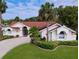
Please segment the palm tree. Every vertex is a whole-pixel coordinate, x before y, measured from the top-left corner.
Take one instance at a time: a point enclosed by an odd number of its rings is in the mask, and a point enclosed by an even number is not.
[[[5,0],[0,0],[0,24],[2,24],[2,14],[6,12],[6,8],[7,8]],[[1,30],[0,31],[0,35],[2,35],[3,34]]]

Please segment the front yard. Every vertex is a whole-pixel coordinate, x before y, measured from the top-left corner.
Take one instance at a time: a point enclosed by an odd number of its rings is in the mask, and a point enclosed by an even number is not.
[[[71,47],[67,46],[61,46],[54,51],[50,50],[47,50],[41,49],[34,45],[30,44],[26,44],[19,46],[15,48],[8,53],[2,58],[5,59],[78,59],[78,47],[74,46],[73,47],[69,46]]]

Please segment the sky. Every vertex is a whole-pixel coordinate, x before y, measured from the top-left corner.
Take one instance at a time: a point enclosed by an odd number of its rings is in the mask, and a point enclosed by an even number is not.
[[[6,0],[7,5],[8,7],[6,11],[7,12],[3,14],[3,19],[13,19],[17,16],[18,16],[22,19],[24,19],[32,17],[38,16],[38,12],[40,8],[41,5],[46,3],[47,2],[54,3],[55,7],[57,7],[61,5],[66,6],[77,6],[78,2],[77,0]]]

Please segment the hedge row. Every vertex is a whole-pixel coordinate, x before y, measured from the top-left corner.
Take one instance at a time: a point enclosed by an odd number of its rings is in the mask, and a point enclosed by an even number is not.
[[[78,41],[59,41],[59,45],[66,45],[73,46],[77,46],[78,45]]]
[[[41,41],[36,41],[34,44],[42,48],[47,49],[53,49],[58,46],[60,45],[64,45],[73,46],[77,46],[78,45],[78,41],[55,41],[51,42]]]
[[[56,47],[58,45],[55,43],[46,42],[38,41],[34,43],[36,44],[36,45],[42,48],[48,49],[52,49]]]
[[[10,36],[4,35],[6,36],[0,36],[0,41],[3,40],[7,39],[14,38],[14,36]]]

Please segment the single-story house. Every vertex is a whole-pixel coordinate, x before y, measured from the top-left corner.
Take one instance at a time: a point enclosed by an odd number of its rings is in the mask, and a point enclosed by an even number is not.
[[[59,40],[64,41],[76,40],[76,31],[73,30],[69,28],[64,25],[58,24],[59,23],[49,22],[36,22],[27,21],[23,22],[12,22],[9,26],[3,27],[2,31],[3,29],[3,35],[18,36],[16,35],[20,36],[24,36],[28,34],[25,33],[25,29],[29,30],[29,29],[33,27],[37,27],[39,30],[41,37],[44,38],[44,37],[47,38],[47,25],[48,27],[48,40],[51,41]]]

